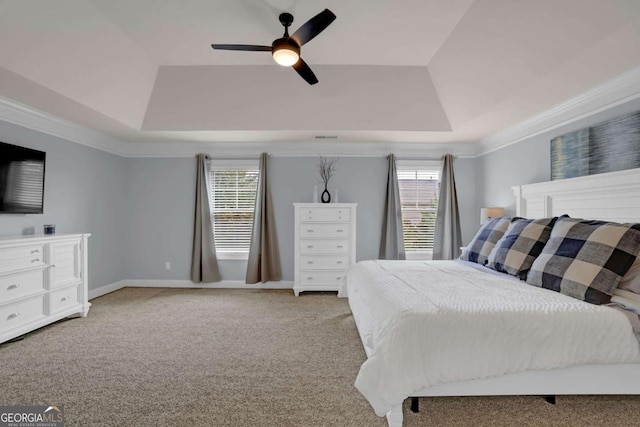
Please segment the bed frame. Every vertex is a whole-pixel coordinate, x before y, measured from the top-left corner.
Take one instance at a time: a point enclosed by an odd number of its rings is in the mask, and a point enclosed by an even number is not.
[[[516,216],[535,218],[556,216],[567,214],[575,218],[600,219],[618,222],[640,222],[640,168],[623,171],[512,187],[516,200]],[[497,377],[439,385],[426,388],[412,395],[412,410],[417,410],[417,397],[453,396],[528,395],[546,396],[551,403],[555,395],[577,395],[640,394],[640,364],[620,364],[616,365],[585,365],[549,370],[526,371]],[[389,427],[401,427],[403,420],[402,405],[398,405],[386,414]],[[370,349],[364,347],[368,357]]]

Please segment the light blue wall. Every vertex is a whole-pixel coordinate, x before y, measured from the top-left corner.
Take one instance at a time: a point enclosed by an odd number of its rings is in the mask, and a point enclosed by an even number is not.
[[[329,190],[335,200],[335,189],[338,189],[340,202],[357,203],[357,225],[356,260],[377,258],[379,250],[381,228],[386,186],[386,158],[364,157],[357,158],[341,157],[336,164],[336,172],[329,182]],[[294,264],[294,202],[312,202],[314,185],[318,185],[320,193],[324,187],[318,182],[317,157],[272,157],[271,162],[271,184],[281,256],[283,280],[293,280]]]
[[[186,280],[190,278],[191,242],[193,231],[193,209],[195,193],[195,158],[168,158],[164,159],[128,158],[130,182],[128,189],[131,220],[128,236],[129,260],[127,277],[131,279],[169,279]],[[386,181],[386,161],[382,158],[341,158],[337,164],[337,172],[331,181],[330,190],[338,188],[340,201],[358,203],[358,214],[357,259],[368,259],[377,257],[379,245],[384,189]],[[270,176],[283,275],[283,280],[293,280],[293,249],[294,243],[293,202],[311,202],[313,190],[317,176],[317,158],[294,157],[272,157],[270,161]],[[228,260],[218,260],[222,277],[227,280],[244,280],[246,269],[246,261]],[[165,270],[165,262],[171,262],[171,270]]]
[[[476,159],[470,158],[459,158],[454,161],[454,171],[458,200],[463,245],[467,244],[473,237],[479,226],[479,211],[477,210],[476,171]]]
[[[128,201],[130,220],[128,236],[128,261],[127,279],[166,279],[187,280],[190,276],[191,248],[195,178],[195,158],[132,158],[128,160],[129,172]],[[336,165],[337,170],[328,187],[332,193],[338,188],[340,202],[357,203],[357,260],[373,259],[378,256],[385,192],[387,168],[386,159],[381,157],[341,157]],[[294,238],[294,202],[312,202],[313,186],[318,184],[317,157],[270,157],[270,177],[283,275],[283,280],[293,280]],[[456,159],[455,166],[463,235],[469,240],[476,231],[475,159]],[[225,280],[245,280],[246,261],[219,260],[221,275]],[[171,263],[171,270],[164,269],[167,261]]]
[[[91,232],[89,251],[89,288],[93,289],[125,279],[143,279],[189,280],[190,274],[195,176],[195,158],[124,158],[72,142],[0,121],[0,141],[37,149],[47,152],[45,200],[45,213],[41,215],[0,215],[0,235],[15,235],[34,231],[41,234],[43,224],[55,223],[58,232]],[[330,183],[332,194],[338,188],[340,201],[358,203],[357,260],[378,258],[386,182],[387,164],[384,157],[343,157],[336,163],[337,171]],[[312,202],[313,187],[317,184],[317,157],[271,157],[271,182],[284,280],[293,280],[293,251],[294,245],[293,202]],[[455,169],[464,242],[472,237],[477,227],[476,191],[475,182],[477,175],[475,159],[456,159]],[[245,280],[246,261],[220,260],[221,277],[228,280]],[[171,262],[171,270],[165,268],[165,262]]]
[[[135,159],[131,158],[127,160],[129,181],[126,189],[129,220],[127,226],[127,279],[189,279],[191,255],[191,244],[193,236],[193,209],[195,197],[195,158],[151,158]],[[171,270],[165,270],[166,261],[171,262]]]
[[[125,247],[124,232],[129,225],[124,193],[128,181],[126,159],[92,148],[0,121],[0,141],[16,145],[32,148],[46,152],[44,214],[0,214],[0,235],[12,235],[42,233],[44,224],[56,224],[56,231],[60,233],[92,233],[89,242],[89,288],[92,289],[124,279],[125,256],[123,251]]]
[[[640,110],[640,98],[628,103],[620,105],[564,126],[545,132],[512,145],[480,157],[476,158],[478,193],[476,210],[479,212],[480,207],[487,206],[502,206],[506,208],[508,214],[515,214],[515,200],[510,186],[548,181],[550,177],[550,140],[557,136],[602,122],[620,115]]]

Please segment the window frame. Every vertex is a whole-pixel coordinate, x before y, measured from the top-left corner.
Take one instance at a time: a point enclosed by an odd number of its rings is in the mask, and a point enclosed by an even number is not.
[[[256,170],[260,175],[259,159],[210,159],[208,164],[209,170],[208,183],[210,199],[210,205],[209,209],[212,216],[212,230],[214,229],[213,218],[214,211],[213,190],[213,182],[211,182],[212,176],[215,171]],[[249,252],[249,248],[246,250],[236,250],[232,251],[218,248],[216,243],[216,256],[218,260],[248,260]],[[255,216],[255,198],[254,200],[253,212]],[[256,192],[257,190],[258,180],[256,182]],[[215,241],[215,232],[214,234],[214,243]]]
[[[420,170],[433,171],[438,173],[438,182],[441,183],[442,161],[438,160],[396,160],[396,168],[397,172],[404,171],[413,171]],[[433,257],[433,249],[421,250],[407,250],[406,245],[404,249],[407,260],[431,260]],[[402,208],[402,200],[400,200],[401,204],[401,210]]]

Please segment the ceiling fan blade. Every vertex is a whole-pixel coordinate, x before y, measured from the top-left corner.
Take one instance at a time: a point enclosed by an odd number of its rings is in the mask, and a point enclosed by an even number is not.
[[[306,81],[311,85],[318,83],[318,79],[317,78],[311,69],[304,60],[300,58],[297,63],[292,66],[299,75]]]
[[[294,40],[300,46],[306,44],[320,33],[336,19],[336,15],[332,13],[329,9],[326,9],[309,20],[294,32],[290,38]]]
[[[223,50],[250,51],[266,51],[271,52],[272,48],[271,46],[252,45],[232,44],[213,44],[210,46],[214,49]]]

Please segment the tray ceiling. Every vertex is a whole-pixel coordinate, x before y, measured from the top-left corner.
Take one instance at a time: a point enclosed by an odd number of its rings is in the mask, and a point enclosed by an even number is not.
[[[16,1],[0,0],[0,96],[113,136],[126,142],[185,141],[233,141],[312,140],[318,135],[336,135],[348,141],[386,141],[440,143],[466,143],[480,140],[591,89],[640,66],[640,3],[636,0],[558,0],[532,1],[494,0],[327,0],[321,3],[309,0],[38,0]],[[310,87],[291,70],[274,64],[268,52],[213,52],[210,43],[268,44],[283,33],[277,15],[286,10],[294,15],[293,30],[326,7],[337,15],[336,21],[301,51],[321,82]]]

